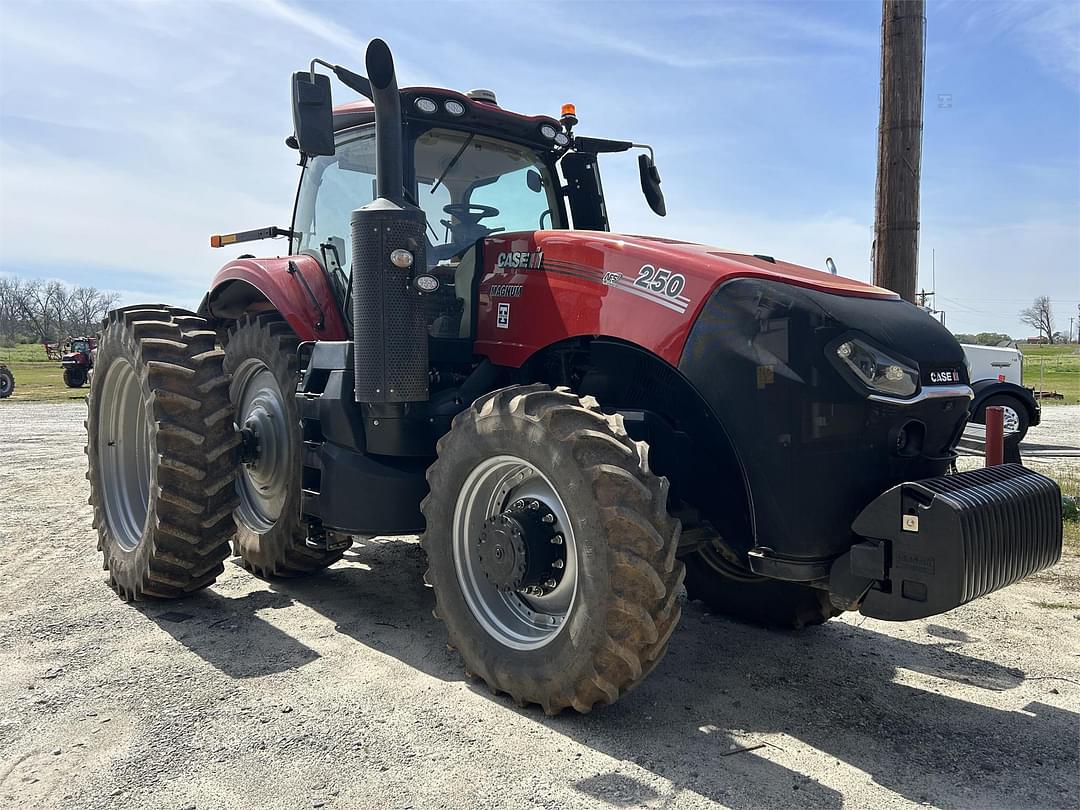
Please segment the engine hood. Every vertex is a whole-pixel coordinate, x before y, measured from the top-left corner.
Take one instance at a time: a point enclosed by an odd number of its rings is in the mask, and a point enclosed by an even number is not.
[[[769,256],[749,254],[709,245],[650,236],[582,231],[542,231],[534,234],[537,247],[544,251],[545,258],[559,259],[565,250],[574,253],[594,251],[602,266],[616,257],[645,264],[662,265],[669,270],[694,274],[711,287],[732,279],[743,277],[766,279],[845,296],[894,299],[899,297],[896,293],[867,283],[779,260]]]
[[[892,292],[858,281],[792,264],[695,243],[653,237],[592,231],[546,230],[490,234],[483,242],[475,348],[497,364],[517,367],[542,348],[579,336],[609,336],[643,347],[676,367],[690,328],[714,292],[741,281],[785,286],[830,296],[860,308],[874,304],[908,305]]]

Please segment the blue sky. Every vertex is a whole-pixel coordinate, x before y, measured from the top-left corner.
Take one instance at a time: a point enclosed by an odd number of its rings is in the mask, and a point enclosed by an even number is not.
[[[637,188],[634,158],[610,155],[603,170],[614,229],[692,239],[821,267],[831,254],[844,275],[869,280],[878,106],[880,4],[874,0],[784,3],[605,3],[233,2],[0,2],[0,271],[119,289],[128,303],[158,299],[192,307],[227,256],[206,247],[209,233],[289,223],[298,169],[282,139],[291,131],[288,78],[315,56],[361,69],[364,45],[376,35],[392,44],[401,83],[494,88],[504,106],[524,112],[556,114],[564,100],[577,103],[581,133],[645,141],[655,146],[670,214],[663,220],[650,214]],[[954,331],[999,330],[1026,336],[1015,314],[1037,294],[1052,296],[1061,330],[1080,305],[1080,2],[929,1],[920,283],[931,289],[931,251],[936,252],[938,302]],[[280,242],[254,246],[265,254],[284,249]],[[336,101],[352,97],[338,84]]]

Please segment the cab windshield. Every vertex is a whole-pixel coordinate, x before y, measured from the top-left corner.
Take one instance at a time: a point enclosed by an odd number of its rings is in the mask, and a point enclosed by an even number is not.
[[[493,233],[565,227],[558,199],[558,186],[548,165],[535,150],[489,136],[446,129],[431,129],[418,136],[412,144],[415,184],[406,189],[408,197],[426,211],[429,267],[456,260],[479,240]],[[375,143],[373,127],[367,126],[338,133],[335,155],[312,158],[304,171],[297,199],[293,228],[297,235],[296,252],[313,254],[332,272],[347,273],[350,266],[350,213],[375,197]]]
[[[429,226],[429,266],[447,261],[472,246],[476,241],[494,233],[537,230],[563,227],[557,195],[557,186],[546,163],[532,149],[483,135],[446,129],[432,129],[419,136],[413,145],[417,203],[425,210]]]

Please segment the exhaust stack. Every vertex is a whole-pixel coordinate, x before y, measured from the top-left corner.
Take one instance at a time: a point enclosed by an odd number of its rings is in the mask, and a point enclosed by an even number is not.
[[[366,63],[375,110],[376,128],[376,182],[378,198],[351,213],[352,271],[352,307],[354,344],[355,400],[362,404],[369,452],[389,452],[399,444],[408,403],[428,400],[428,335],[422,295],[412,284],[415,274],[426,272],[425,212],[405,201],[401,105],[391,52],[385,42],[375,38],[367,48]],[[407,261],[401,251],[407,251],[412,260]]]
[[[404,204],[403,187],[403,152],[400,99],[392,55],[384,40],[376,38],[369,44],[366,55],[366,65],[372,90],[372,99],[375,111],[376,147],[376,182],[378,197],[400,205]]]

